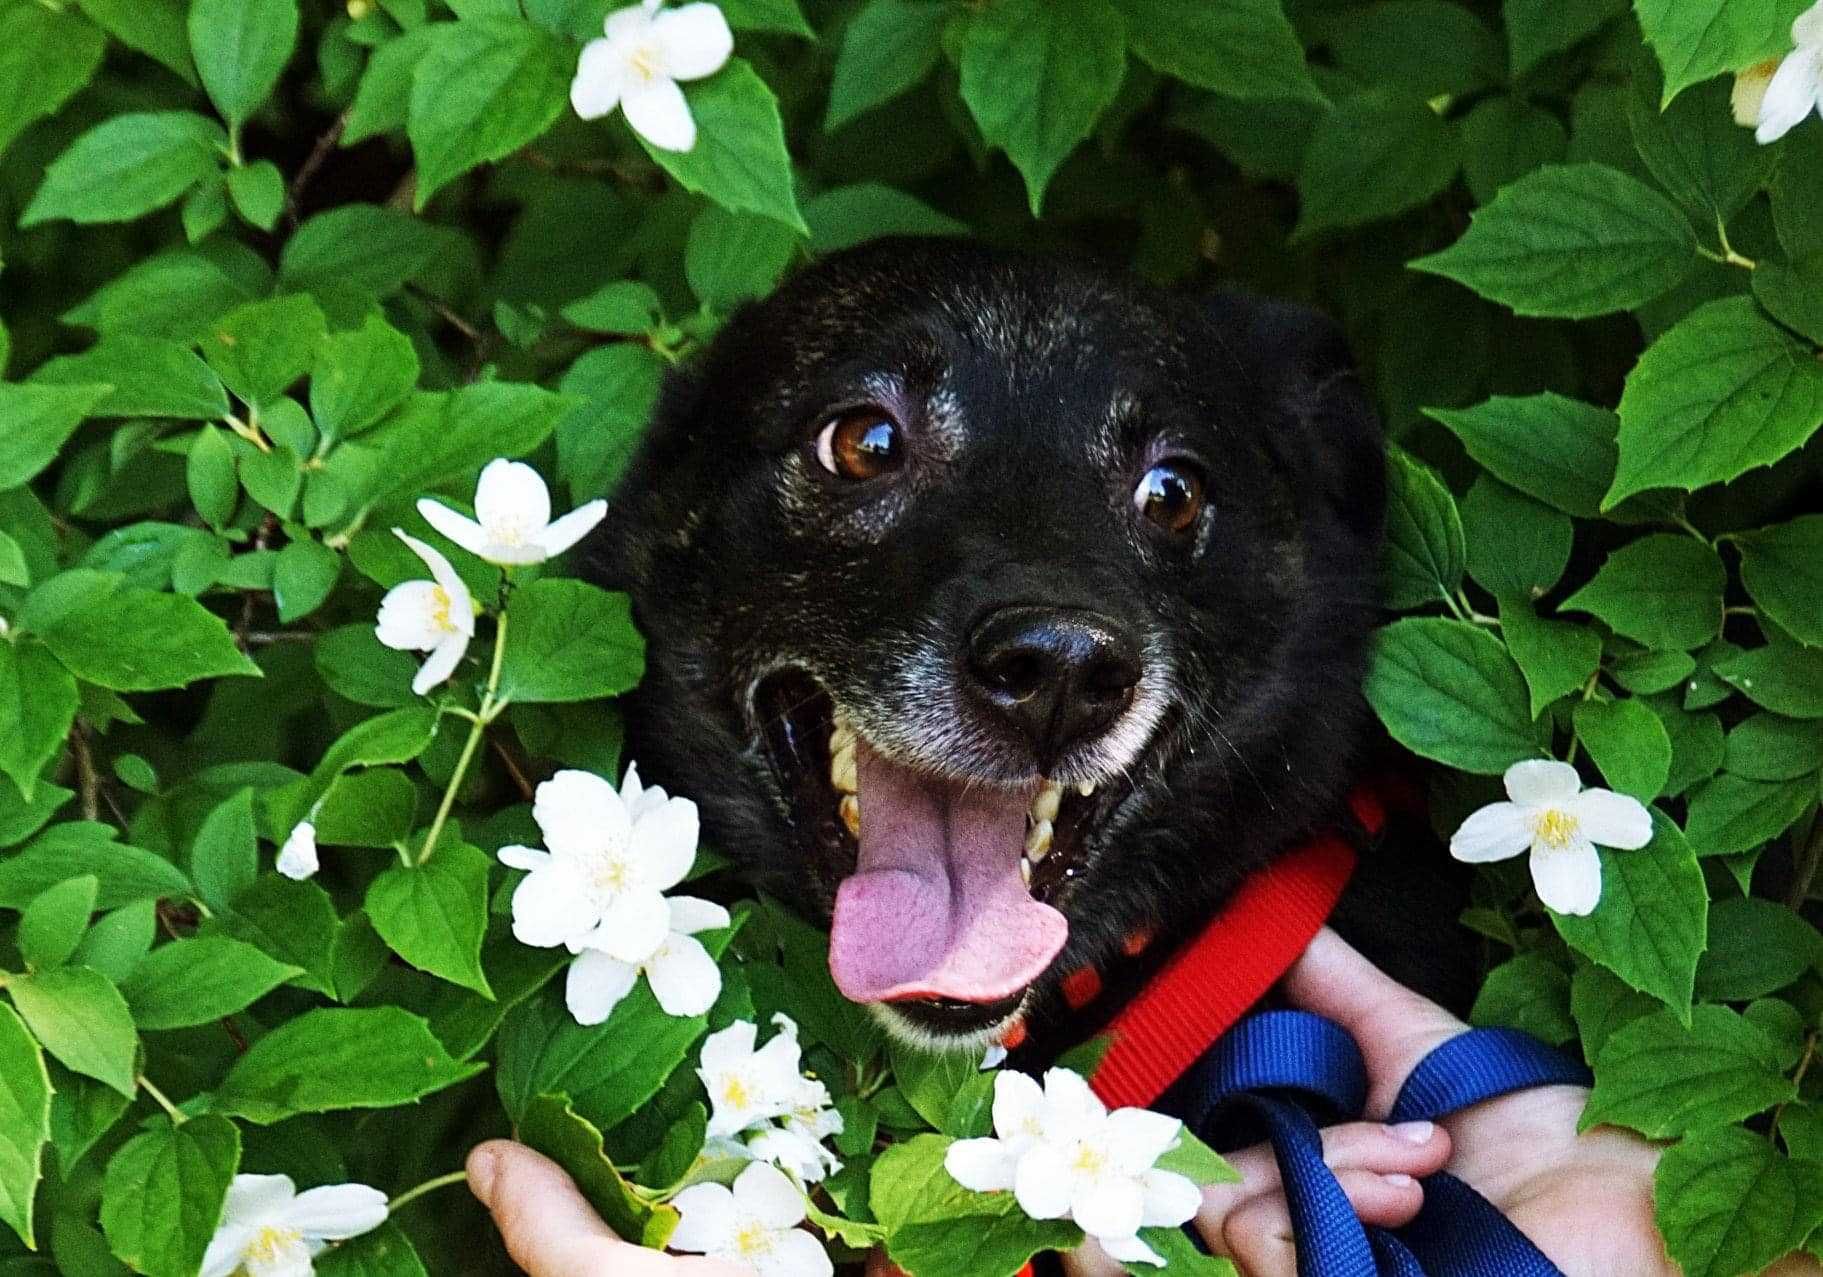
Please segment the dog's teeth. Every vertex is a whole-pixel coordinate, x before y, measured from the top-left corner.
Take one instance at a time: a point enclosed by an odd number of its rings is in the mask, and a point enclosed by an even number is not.
[[[1049,820],[1039,820],[1030,827],[1027,833],[1024,846],[1026,856],[1031,862],[1036,863],[1042,860],[1051,848],[1053,837],[1053,823]]]
[[[854,744],[852,736],[845,747],[839,749],[831,756],[830,779],[833,786],[838,792],[847,795],[852,795],[858,793],[858,772]]]
[[[1076,791],[1078,795],[1085,798],[1092,795],[1096,787],[1095,781],[1085,780],[1078,783],[1076,787]]]
[[[1033,801],[1030,812],[1031,819],[1035,822],[1054,822],[1058,813],[1062,793],[1061,786],[1055,783],[1048,782],[1041,787]]]
[[[842,721],[838,720],[832,730],[830,736],[830,748],[832,755],[839,753],[845,750],[852,753],[855,747],[856,737],[854,730]]]
[[[841,819],[851,835],[858,837],[861,824],[861,812],[858,798],[853,792],[842,796],[838,810]]]
[[[1021,877],[1024,883],[1028,888],[1031,886],[1033,877],[1033,865],[1031,861],[1023,858],[1019,861]]]

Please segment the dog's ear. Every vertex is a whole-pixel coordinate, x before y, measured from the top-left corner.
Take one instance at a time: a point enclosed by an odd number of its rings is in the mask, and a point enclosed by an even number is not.
[[[1207,299],[1204,310],[1223,355],[1242,370],[1271,419],[1267,445],[1305,493],[1316,496],[1352,533],[1377,539],[1385,506],[1382,432],[1340,325],[1319,311],[1296,303],[1225,292]]]

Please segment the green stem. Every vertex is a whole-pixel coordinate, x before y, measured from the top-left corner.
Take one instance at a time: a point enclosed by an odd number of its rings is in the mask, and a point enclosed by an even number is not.
[[[438,1189],[466,1182],[466,1171],[457,1170],[425,1181],[390,1199],[388,1203],[388,1213],[394,1213],[418,1198]]]
[[[489,725],[506,707],[507,701],[496,699],[507,633],[507,616],[503,611],[498,620],[489,674],[479,709],[472,717],[471,727],[431,825],[415,859],[415,865],[422,866],[431,857],[450,816],[458,792]]]
[[[182,1125],[188,1117],[144,1075],[140,1075],[137,1080],[138,1086],[165,1111],[175,1125]]]

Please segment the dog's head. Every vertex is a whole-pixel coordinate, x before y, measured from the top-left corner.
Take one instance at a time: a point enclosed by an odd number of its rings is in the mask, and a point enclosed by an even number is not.
[[[889,1025],[929,1037],[976,1041],[1049,994],[1059,972],[1100,959],[1134,930],[1186,928],[1283,841],[1334,812],[1364,725],[1357,682],[1368,625],[1384,482],[1377,430],[1335,327],[1306,309],[1242,298],[1184,299],[1068,263],[946,242],[891,240],[828,259],[734,316],[706,352],[672,382],[590,555],[602,580],[629,590],[649,643],[649,672],[632,708],[631,738],[642,765],[700,802],[714,844],[832,928],[831,972],[849,998],[883,1005]]]

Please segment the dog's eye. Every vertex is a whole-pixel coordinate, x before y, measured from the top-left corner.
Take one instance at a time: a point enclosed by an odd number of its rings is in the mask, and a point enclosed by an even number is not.
[[[1203,508],[1204,484],[1200,473],[1184,462],[1165,462],[1154,466],[1143,476],[1134,493],[1135,506],[1147,520],[1169,533],[1182,533],[1192,525]]]
[[[899,468],[903,453],[899,428],[895,422],[875,407],[847,412],[828,421],[816,437],[814,446],[817,460],[829,473],[851,481],[868,480]]]

